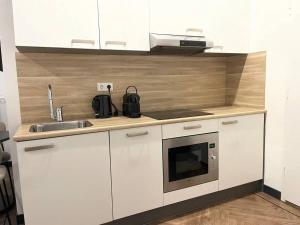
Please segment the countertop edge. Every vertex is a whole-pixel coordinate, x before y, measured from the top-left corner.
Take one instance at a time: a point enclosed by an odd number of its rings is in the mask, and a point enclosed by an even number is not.
[[[202,116],[196,117],[190,117],[174,119],[164,120],[156,120],[138,123],[132,124],[126,123],[118,125],[99,126],[95,125],[92,127],[76,129],[65,130],[61,131],[56,131],[41,133],[34,133],[19,135],[18,132],[24,125],[21,125],[19,129],[13,138],[14,142],[22,142],[36,140],[51,138],[60,137],[70,136],[84,134],[101,132],[105,132],[113,130],[118,130],[125,129],[142,127],[149,126],[162,125],[178,123],[185,122],[189,122],[201,120],[206,120],[231,117],[238,116],[248,115],[265,113],[268,111],[264,109],[250,109],[244,112],[221,113],[213,115]]]

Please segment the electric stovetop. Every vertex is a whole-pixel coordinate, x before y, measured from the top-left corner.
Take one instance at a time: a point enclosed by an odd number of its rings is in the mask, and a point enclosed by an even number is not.
[[[174,119],[178,118],[193,117],[200,116],[211,115],[213,114],[201,111],[197,111],[185,109],[178,109],[174,110],[169,110],[161,111],[147,112],[143,113],[143,115],[154,119],[161,120]]]

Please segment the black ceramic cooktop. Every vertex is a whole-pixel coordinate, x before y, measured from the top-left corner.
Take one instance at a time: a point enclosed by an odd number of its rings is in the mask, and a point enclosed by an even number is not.
[[[178,118],[193,117],[200,116],[211,115],[213,114],[201,111],[196,111],[184,109],[178,109],[174,110],[169,110],[161,111],[147,112],[143,113],[143,115],[154,119],[161,120],[174,119]]]

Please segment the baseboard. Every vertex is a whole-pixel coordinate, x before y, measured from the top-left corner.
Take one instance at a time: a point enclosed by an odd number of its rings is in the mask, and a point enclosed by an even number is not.
[[[16,218],[17,224],[18,225],[24,225],[25,224],[24,221],[24,215],[23,214],[19,214],[19,216],[18,214]]]
[[[262,180],[261,180],[243,185],[229,189],[206,195],[170,205],[131,216],[110,222],[104,225],[140,225],[147,224],[160,221],[164,219],[182,215],[207,208],[222,203],[235,199],[243,197],[250,194],[262,191],[262,187],[263,183]],[[24,215],[17,215],[17,225],[24,225]]]
[[[266,185],[264,185],[263,188],[263,192],[264,192],[269,195],[277,199],[281,200],[281,192],[273,188]]]
[[[223,203],[233,199],[240,198],[253,193],[260,192],[262,189],[262,180],[257,181],[243,185],[226,190],[210,194],[192,199],[170,205],[142,213],[110,222],[104,225],[138,225],[149,224],[153,223],[169,218],[173,218],[174,216],[178,216],[211,207],[217,204]]]

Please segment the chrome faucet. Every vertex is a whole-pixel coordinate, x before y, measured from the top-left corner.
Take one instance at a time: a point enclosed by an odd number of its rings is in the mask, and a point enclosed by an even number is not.
[[[50,110],[50,114],[51,118],[57,121],[58,122],[63,122],[63,107],[57,107],[54,113],[53,103],[52,88],[50,84],[48,86],[48,97]]]

